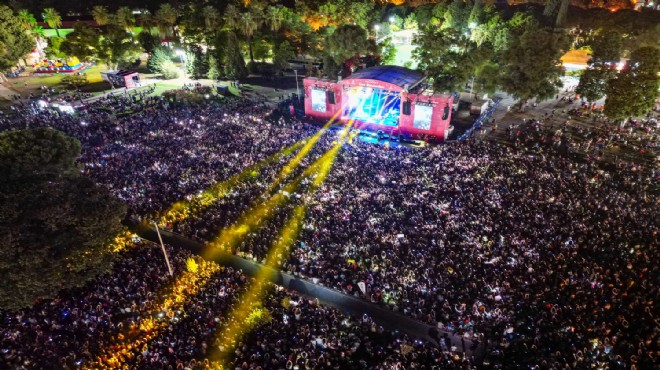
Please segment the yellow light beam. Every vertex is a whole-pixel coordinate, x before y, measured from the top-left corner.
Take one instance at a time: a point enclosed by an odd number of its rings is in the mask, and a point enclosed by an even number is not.
[[[295,169],[299,166],[300,162],[308,155],[311,150],[316,144],[322,135],[326,133],[330,127],[334,122],[340,113],[339,109],[326,123],[318,132],[311,137],[294,158],[291,159],[289,163],[285,165],[283,169],[278,176],[272,183],[269,188],[269,191],[273,189]]]
[[[333,158],[341,147],[346,136],[350,129],[351,121],[341,132],[338,142],[334,146],[308,167],[307,167],[303,173],[288,183],[283,189],[272,196],[267,200],[253,207],[244,213],[237,222],[232,225],[225,228],[219,232],[218,236],[206,245],[210,247],[204,255],[205,259],[215,259],[219,252],[231,252],[234,246],[246,235],[272,217],[275,210],[281,204],[287,200],[287,194],[293,193],[299,186],[304,179],[312,175],[327,162],[329,158]]]
[[[120,368],[131,360],[142,351],[145,346],[167,328],[172,321],[176,321],[176,312],[183,310],[184,305],[188,298],[195,295],[207,284],[210,279],[221,268],[218,264],[200,259],[196,264],[196,271],[189,270],[180,275],[169,292],[164,295],[156,307],[159,307],[149,314],[147,318],[141,320],[131,326],[132,333],[126,335],[120,334],[114,344],[101,350],[95,361],[84,365],[82,369],[111,369]]]
[[[218,351],[212,354],[211,369],[230,369],[229,363],[235,347],[252,328],[247,321],[251,312],[261,304],[268,284],[273,280],[274,276],[284,261],[288,258],[290,249],[297,239],[305,215],[306,207],[304,204],[296,207],[287,223],[282,230],[278,238],[268,252],[265,265],[258,273],[250,287],[243,295],[229,317],[230,324],[218,334],[219,342],[217,347]],[[344,143],[352,122],[341,132],[339,141],[322,157],[322,161],[314,166],[314,178],[308,192],[313,193],[322,185],[330,171],[338,153]]]
[[[265,159],[258,162],[248,167],[241,172],[233,176],[228,179],[214,184],[197,196],[191,201],[180,201],[173,204],[168,210],[164,212],[161,221],[162,224],[173,221],[185,219],[194,215],[196,206],[203,208],[207,207],[231,191],[236,186],[246,179],[252,177],[262,169],[282,157],[290,154],[294,152],[303,145],[308,138],[299,141],[287,147]]]
[[[212,364],[212,368],[224,368],[222,364],[230,360],[230,356],[237,344],[248,331],[244,329],[247,325],[246,320],[255,307],[261,304],[263,297],[266,292],[267,285],[270,281],[283,261],[284,257],[289,255],[289,250],[297,238],[300,231],[305,212],[305,205],[300,205],[295,208],[292,215],[282,230],[276,241],[268,253],[266,263],[266,268],[262,268],[258,273],[248,290],[243,295],[239,301],[238,305],[234,307],[231,314],[228,319],[230,324],[218,334],[219,341],[218,346],[219,351],[213,355],[214,359]]]

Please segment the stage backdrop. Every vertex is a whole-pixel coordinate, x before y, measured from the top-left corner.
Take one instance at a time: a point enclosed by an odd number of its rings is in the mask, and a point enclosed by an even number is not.
[[[315,119],[326,121],[332,118],[344,123],[353,121],[354,127],[371,131],[420,139],[426,138],[440,140],[446,139],[450,123],[453,97],[436,93],[423,88],[421,83],[425,77],[418,72],[405,68],[393,66],[378,66],[357,71],[341,81],[313,78],[304,79],[305,107],[305,114]]]

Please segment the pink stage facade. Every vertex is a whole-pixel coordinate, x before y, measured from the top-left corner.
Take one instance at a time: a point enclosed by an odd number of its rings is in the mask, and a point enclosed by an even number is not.
[[[411,139],[425,139],[441,141],[447,138],[450,126],[453,101],[453,97],[434,93],[426,89],[422,84],[425,76],[415,71],[400,67],[390,66],[378,66],[357,71],[341,81],[313,78],[304,79],[305,115],[323,122],[334,118],[345,124],[352,122],[354,127],[391,136],[400,136]]]

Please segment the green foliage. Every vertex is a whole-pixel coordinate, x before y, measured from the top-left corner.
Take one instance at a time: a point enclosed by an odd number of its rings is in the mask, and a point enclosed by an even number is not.
[[[660,86],[660,49],[652,47],[642,47],[632,52],[629,60],[623,70],[614,78],[609,80],[606,90],[605,114],[609,117],[615,119],[624,119],[630,117],[638,117],[647,113],[654,105],[659,95],[658,90]]]
[[[559,59],[568,45],[568,40],[563,34],[544,29],[536,22],[526,22],[515,26],[510,31],[509,37],[510,41],[508,49],[503,53],[503,68],[501,84],[503,89],[517,99],[525,100],[533,98],[546,99],[554,95],[561,86],[560,77],[562,73]]]
[[[237,37],[232,31],[226,34],[226,45],[225,43],[226,59],[224,65],[225,76],[230,79],[241,79],[247,77],[248,73],[243,56],[241,52]]]
[[[62,52],[61,46],[65,39],[61,37],[54,36],[47,39],[48,45],[44,51],[47,57],[53,59],[59,59],[67,57],[66,53]]]
[[[433,16],[433,12],[434,4],[426,4],[421,6],[416,7],[414,11],[419,25],[423,27],[430,23]]]
[[[97,6],[99,5],[92,7],[92,16],[96,23],[100,26],[107,25],[111,20],[111,16],[107,9],[107,7],[103,6]]]
[[[417,14],[413,12],[408,15],[405,19],[403,24],[403,28],[406,30],[416,30],[420,27],[418,27],[418,23],[416,15]]]
[[[207,75],[209,79],[216,80],[220,78],[221,76],[221,66],[214,55],[209,55],[209,70],[208,75]]]
[[[271,50],[272,48],[271,43],[265,40],[258,40],[253,43],[253,50],[254,58],[263,62],[267,59],[271,57]]]
[[[367,51],[369,47],[369,43],[367,37],[367,33],[365,29],[356,25],[344,25],[337,28],[326,40],[326,52],[335,59],[334,60],[339,66],[351,58],[359,56]]]
[[[380,49],[381,61],[382,64],[385,65],[393,64],[396,59],[396,47],[392,43],[392,41],[390,37],[386,38],[378,45]]]
[[[320,6],[318,13],[329,20],[329,24],[339,25],[350,24],[355,24],[365,29],[371,21],[371,15],[374,9],[374,3],[369,1],[343,0],[332,0]]]
[[[615,71],[613,67],[603,63],[593,63],[581,74],[578,86],[576,88],[576,92],[583,98],[590,102],[593,102],[598,100],[605,96],[606,88],[609,80],[615,76]]]
[[[43,11],[43,20],[47,23],[49,27],[55,29],[58,37],[60,37],[59,30],[62,23],[62,19],[59,13],[53,8],[45,8]]]
[[[56,130],[41,128],[32,130],[20,131],[13,131],[0,133],[0,171],[5,179],[14,180],[27,174],[40,175],[54,175],[75,169],[75,162],[81,150],[80,143],[75,139],[71,138]]]
[[[154,35],[149,32],[140,32],[137,37],[138,41],[146,53],[151,53],[158,47],[162,45],[161,37]]]
[[[335,61],[335,60],[332,56],[328,54],[324,54],[323,57],[323,72],[328,78],[332,79],[336,79],[339,73],[340,67]]]
[[[71,74],[62,78],[61,82],[67,85],[68,87],[73,88],[77,88],[81,86],[85,85],[88,83],[88,79],[86,74]]]
[[[125,207],[105,189],[97,186],[90,180],[81,176],[74,164],[80,152],[80,145],[78,141],[52,129],[42,128],[32,130],[0,132],[0,167],[5,175],[0,182],[0,232],[3,236],[0,240],[0,276],[4,277],[0,288],[0,308],[11,310],[31,306],[36,299],[51,297],[61,289],[81,286],[89,280],[110,269],[113,254],[107,248],[108,243],[121,229],[120,221],[125,213]]]
[[[150,72],[155,73],[162,73],[163,69],[164,63],[171,60],[171,56],[170,49],[162,46],[159,46],[153,50],[147,61],[147,67]]]
[[[114,26],[107,26],[103,32],[99,42],[99,51],[97,58],[115,69],[122,68],[129,68],[133,66],[142,52],[141,48],[133,42],[132,35],[128,34],[124,29]]]
[[[188,74],[197,79],[206,78],[209,71],[209,62],[208,57],[199,46],[195,45],[191,45],[188,55],[192,56],[186,62],[188,70]]]
[[[174,62],[170,60],[165,60],[162,64],[160,73],[162,74],[162,78],[166,80],[173,79],[175,79],[179,77],[179,71]]]
[[[594,38],[591,43],[592,55],[591,62],[612,63],[618,63],[623,53],[623,41],[622,36],[619,32],[607,30],[603,32],[595,37]]]
[[[61,44],[60,49],[64,54],[75,56],[84,61],[92,61],[97,59],[99,53],[100,43],[100,35],[97,29],[93,28],[81,23],[79,23],[74,26],[73,32],[69,33]]]
[[[390,29],[393,31],[398,31],[402,29],[404,20],[398,15],[392,15],[388,17],[388,21],[390,24]]]
[[[275,48],[274,53],[273,59],[273,63],[280,71],[288,68],[288,60],[295,57],[295,51],[288,41],[283,41],[279,46]]]
[[[15,15],[9,7],[0,4],[0,70],[5,70],[17,64],[18,61],[33,50],[35,46],[34,38],[29,35],[27,30],[22,26],[21,19]]]

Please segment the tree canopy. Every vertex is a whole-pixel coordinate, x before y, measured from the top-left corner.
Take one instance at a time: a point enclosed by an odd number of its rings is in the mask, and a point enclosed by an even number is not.
[[[629,60],[624,68],[616,77],[609,80],[606,89],[607,96],[604,111],[607,116],[614,119],[623,119],[641,116],[647,113],[655,104],[660,86],[660,49],[652,47],[642,47],[632,52]]]
[[[35,46],[35,39],[29,35],[24,25],[24,21],[13,12],[11,8],[0,4],[0,70],[5,70],[17,64],[19,60],[32,51]]]
[[[111,267],[112,255],[108,250],[109,242],[121,229],[120,221],[125,213],[124,205],[103,188],[97,186],[90,180],[81,176],[75,164],[76,159],[80,153],[80,143],[58,131],[46,128],[29,130],[0,132],[0,169],[6,174],[0,182],[0,232],[3,236],[0,240],[0,276],[4,276],[0,288],[0,307],[12,310],[32,305],[36,299],[54,296],[61,289],[80,286]]]

